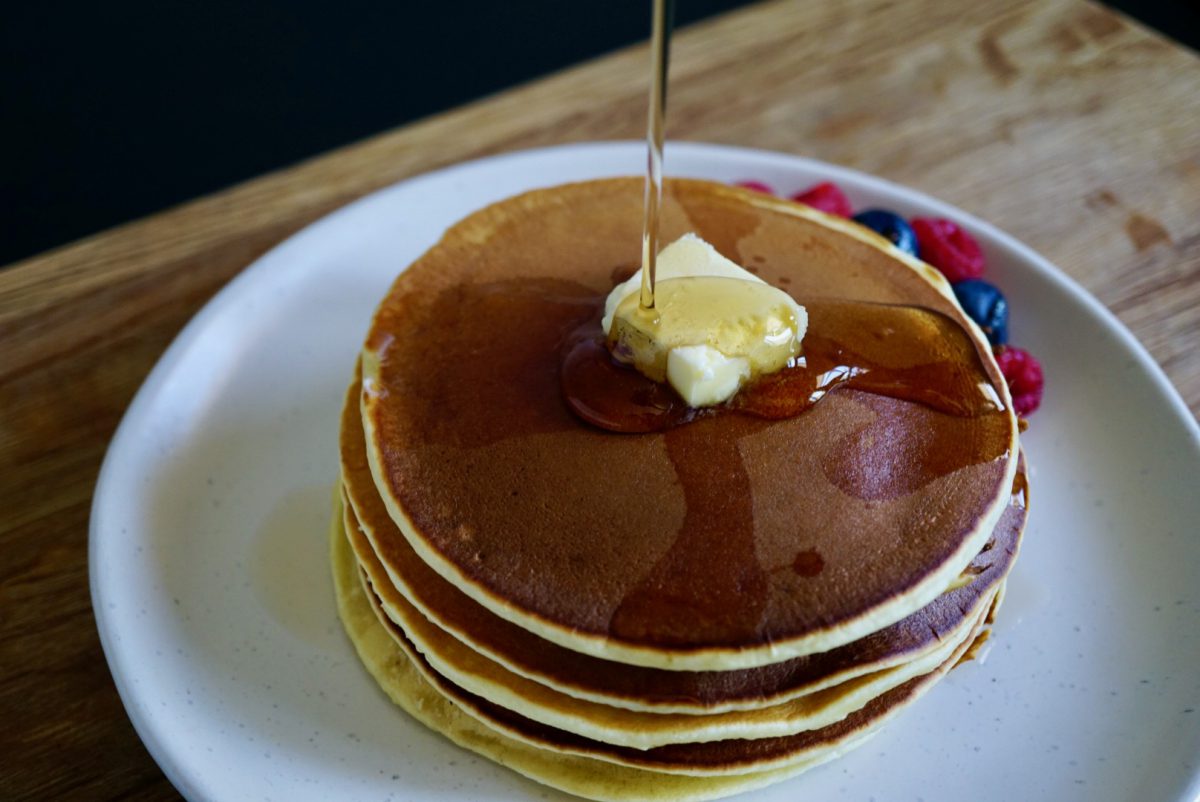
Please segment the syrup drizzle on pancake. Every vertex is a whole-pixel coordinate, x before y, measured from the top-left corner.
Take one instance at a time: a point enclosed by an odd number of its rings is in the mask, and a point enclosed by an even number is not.
[[[724,405],[698,410],[689,407],[668,387],[612,360],[594,320],[581,327],[569,341],[561,375],[564,402],[578,417],[600,428],[619,433],[665,432],[666,449],[686,499],[686,520],[675,543],[619,605],[609,627],[614,636],[667,643],[671,632],[708,629],[700,638],[715,643],[757,634],[770,587],[755,550],[753,492],[737,442],[737,431],[746,428],[725,420],[723,428],[711,427],[712,419],[733,413],[760,420],[759,425],[805,413],[833,391],[850,390],[920,404],[950,416],[975,420],[967,429],[950,425],[929,433],[905,427],[893,432],[889,416],[881,415],[864,428],[847,435],[845,445],[821,466],[830,482],[848,494],[868,500],[895,499],[961,467],[959,439],[983,432],[987,460],[1003,456],[1008,448],[1005,411],[971,340],[957,323],[942,314],[918,307],[835,301],[809,303],[810,330],[797,366],[760,378]],[[796,575],[809,578],[823,572],[825,562],[818,552],[801,552],[793,566]],[[697,576],[695,553],[708,553],[703,576]],[[707,591],[695,594],[697,582]]]
[[[665,430],[701,417],[731,411],[768,419],[786,419],[804,413],[831,392],[844,388],[915,402],[960,418],[1004,414],[1001,398],[990,382],[975,347],[957,323],[940,313],[918,307],[838,301],[808,301],[809,327],[797,365],[763,377],[738,393],[727,404],[698,410],[689,407],[668,386],[654,382],[610,358],[600,329],[590,324],[578,330],[563,362],[562,391],[569,408],[585,422],[615,433],[640,433]]]
[[[674,543],[643,579],[626,596],[613,615],[610,628],[615,636],[641,640],[668,641],[672,633],[689,629],[716,643],[732,635],[736,640],[758,633],[769,594],[767,575],[756,554],[752,487],[736,441],[714,436],[703,427],[681,427],[666,433],[665,442],[668,454],[684,493],[686,506],[685,520]],[[698,563],[695,554],[704,553],[710,558]],[[706,589],[704,595],[694,592],[698,584]],[[714,482],[724,489],[713,493]]]
[[[579,329],[569,344],[560,379],[566,405],[587,423],[618,433],[666,432],[665,445],[686,499],[686,518],[677,540],[615,612],[609,630],[618,637],[669,643],[671,632],[708,628],[701,638],[715,643],[732,636],[735,640],[758,632],[770,587],[755,550],[753,494],[736,438],[709,426],[683,426],[734,412],[768,421],[793,417],[809,410],[833,391],[850,390],[912,402],[958,418],[993,418],[995,426],[984,426],[988,459],[1005,455],[1008,445],[1004,407],[980,360],[974,344],[957,323],[942,314],[918,307],[835,301],[808,302],[810,326],[798,364],[757,380],[724,405],[699,410],[688,407],[668,386],[649,379],[612,359],[594,320]],[[850,461],[835,453],[822,467],[833,485],[858,498],[875,500],[901,497],[962,466],[955,440],[965,433],[950,425],[931,433],[907,430],[889,432],[889,417],[880,415],[872,424],[847,436],[843,452],[857,455]],[[815,576],[825,569],[823,557],[811,550],[799,554],[792,568],[798,576]],[[695,552],[708,553],[703,577],[697,575]],[[897,436],[909,441],[900,449],[895,448]],[[694,593],[698,582],[707,593]]]
[[[818,575],[824,570],[825,562],[819,551],[813,548],[807,548],[798,552],[792,566],[793,570],[797,575],[805,577],[812,577]]]

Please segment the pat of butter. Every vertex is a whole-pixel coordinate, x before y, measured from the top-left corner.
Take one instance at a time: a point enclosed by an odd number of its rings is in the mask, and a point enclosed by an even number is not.
[[[668,352],[666,372],[667,382],[693,407],[709,406],[720,403],[734,395],[751,374],[749,360],[743,357],[730,358],[708,345],[674,347]]]
[[[641,271],[609,293],[603,323],[615,356],[654,380],[668,382],[691,407],[709,406],[727,400],[752,378],[782,369],[798,355],[807,324],[806,311],[784,292],[768,284],[718,253],[713,247],[691,233],[663,249],[658,257],[654,310],[639,307]]]

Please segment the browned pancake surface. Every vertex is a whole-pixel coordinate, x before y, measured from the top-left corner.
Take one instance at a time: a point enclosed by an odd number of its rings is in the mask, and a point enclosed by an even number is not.
[[[395,528],[375,490],[365,455],[361,420],[356,406],[349,403],[343,413],[341,435],[342,479],[354,505],[353,514],[369,526],[379,544],[378,557],[406,582],[409,597],[433,616],[435,622],[527,676],[576,692],[651,705],[690,705],[705,707],[765,700],[788,695],[869,666],[885,665],[931,647],[956,628],[1007,574],[1015,557],[1025,520],[1024,493],[1014,496],[987,545],[973,560],[968,571],[973,577],[971,583],[939,596],[935,601],[895,624],[840,648],[756,668],[726,671],[670,671],[616,663],[570,650],[537,636],[487,610],[430,568]],[[370,547],[359,532],[349,533],[355,552]],[[357,386],[350,387],[351,399],[357,396]]]
[[[1006,487],[1011,417],[958,418],[902,401],[854,392],[834,393],[808,414],[772,423],[731,414],[657,434],[624,437],[590,429],[567,411],[558,388],[561,345],[570,331],[596,317],[615,276],[637,263],[642,186],[633,179],[565,186],[512,199],[468,218],[401,276],[375,317],[367,347],[380,355],[378,402],[370,407],[386,485],[423,542],[490,597],[559,628],[657,648],[748,647],[830,629],[905,594],[940,565],[971,559],[963,550]],[[672,182],[667,187],[664,241],[691,230],[803,302],[814,297],[920,305],[962,320],[958,309],[916,273],[882,251],[810,221],[752,205],[743,194],[699,182]]]

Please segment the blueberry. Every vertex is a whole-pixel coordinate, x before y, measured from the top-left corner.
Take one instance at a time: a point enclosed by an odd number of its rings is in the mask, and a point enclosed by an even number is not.
[[[1007,341],[1008,309],[1006,299],[999,289],[987,282],[979,279],[968,279],[951,285],[955,295],[966,314],[981,327],[992,345],[1004,345]]]
[[[917,242],[913,230],[906,220],[894,212],[881,209],[868,209],[857,214],[852,218],[858,223],[877,232],[889,240],[899,249],[914,256],[917,256]]]

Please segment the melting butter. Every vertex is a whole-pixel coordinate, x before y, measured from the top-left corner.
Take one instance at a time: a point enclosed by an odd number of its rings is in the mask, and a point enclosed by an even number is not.
[[[748,380],[786,368],[798,354],[808,321],[805,310],[783,291],[768,284],[718,253],[713,247],[691,233],[663,249],[658,257],[654,309],[646,310],[639,305],[640,271],[609,294],[603,323],[614,357],[632,366],[652,380],[669,383],[691,407],[716,405],[733,396]]]

